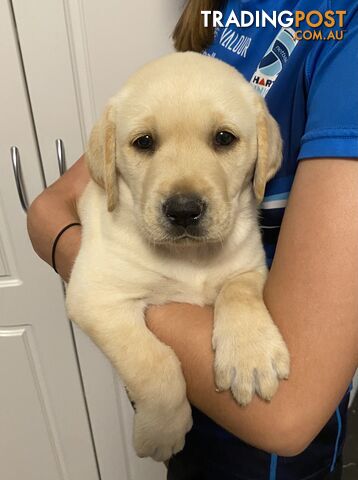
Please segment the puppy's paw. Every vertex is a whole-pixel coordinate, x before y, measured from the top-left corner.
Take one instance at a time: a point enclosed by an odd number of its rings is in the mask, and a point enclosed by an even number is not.
[[[279,385],[279,380],[288,378],[290,361],[287,348],[278,330],[267,312],[265,321],[247,323],[247,327],[240,325],[240,321],[230,325],[220,325],[214,329],[213,342],[213,347],[215,351],[215,376],[216,384],[219,390],[226,390],[230,389],[234,397],[240,405],[245,406],[251,401],[255,392],[262,398],[267,401],[271,400]]]
[[[186,398],[181,404],[174,408],[159,408],[150,403],[136,404],[137,410],[134,419],[134,445],[136,452],[139,457],[151,457],[155,460],[160,462],[168,460],[172,455],[177,453],[183,449],[185,442],[185,436],[192,426],[191,408]]]

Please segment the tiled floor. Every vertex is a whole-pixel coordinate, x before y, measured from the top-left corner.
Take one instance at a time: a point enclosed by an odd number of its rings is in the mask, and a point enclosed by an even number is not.
[[[343,459],[344,464],[343,471],[343,475],[342,480],[358,480],[358,393],[351,408],[348,419],[348,427],[346,443]]]

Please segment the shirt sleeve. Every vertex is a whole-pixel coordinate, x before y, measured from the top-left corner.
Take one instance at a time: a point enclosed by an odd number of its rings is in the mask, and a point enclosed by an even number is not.
[[[358,10],[356,7],[345,27],[345,34],[342,40],[338,41],[327,40],[322,42],[318,50],[306,64],[307,96],[307,120],[304,134],[301,140],[301,146],[298,159],[332,157],[358,158]]]

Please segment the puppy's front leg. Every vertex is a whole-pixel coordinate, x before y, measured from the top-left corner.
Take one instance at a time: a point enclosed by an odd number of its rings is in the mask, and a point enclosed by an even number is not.
[[[162,343],[147,329],[144,319],[144,304],[138,301],[114,302],[115,295],[95,297],[78,295],[73,294],[70,288],[67,297],[68,316],[79,325],[94,341],[112,362],[126,386],[131,399],[135,402],[134,435],[134,446],[138,455],[142,457],[150,456],[159,461],[165,461],[184,447],[185,434],[190,430],[192,423],[190,406],[186,397],[186,387],[180,363],[172,349]]]
[[[289,371],[289,356],[288,351],[279,331],[273,322],[263,300],[263,288],[266,278],[266,270],[258,270],[241,274],[230,280],[224,285],[216,300],[213,339],[213,348],[215,352],[215,375],[217,387],[221,390],[231,389],[233,395],[240,405],[248,404],[256,391],[264,400],[271,400],[278,387],[278,381],[288,377]]]

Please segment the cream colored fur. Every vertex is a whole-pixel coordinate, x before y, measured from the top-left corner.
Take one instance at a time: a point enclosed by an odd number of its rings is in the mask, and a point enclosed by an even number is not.
[[[264,304],[262,295],[266,274],[265,260],[257,218],[257,202],[262,200],[266,182],[278,169],[281,159],[281,142],[278,127],[268,112],[264,102],[236,70],[217,60],[194,53],[176,53],[155,61],[137,72],[110,102],[91,135],[87,156],[88,165],[93,178],[80,201],[80,215],[83,228],[82,244],[67,290],[68,315],[91,337],[113,363],[136,405],[134,428],[134,444],[138,455],[164,460],[183,448],[185,435],[191,427],[191,410],[186,397],[186,386],[179,361],[171,348],[160,342],[146,327],[144,317],[146,306],[176,301],[202,305],[215,305],[214,342],[216,382],[219,389],[229,389],[240,404],[246,405],[255,393],[270,401],[280,380],[289,376],[289,358],[287,349]],[[194,191],[206,200],[209,206],[204,220],[205,234],[201,239],[173,240],[166,230],[161,205],[170,194]],[[133,140],[148,132],[156,138],[157,146],[153,152],[145,153],[134,149]],[[212,143],[216,131],[229,130],[240,139],[232,146],[218,149]]]

